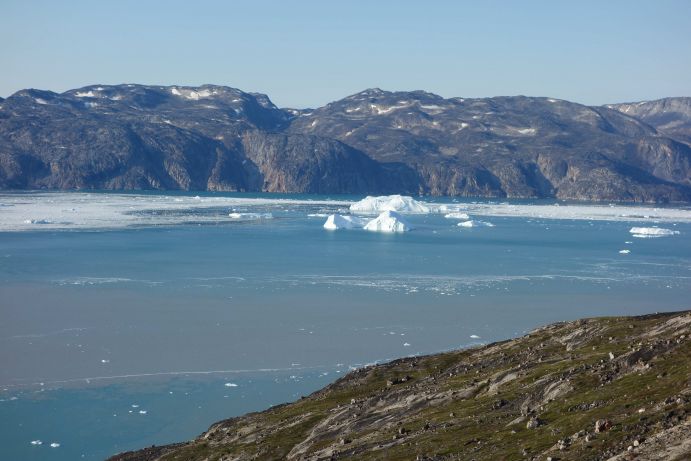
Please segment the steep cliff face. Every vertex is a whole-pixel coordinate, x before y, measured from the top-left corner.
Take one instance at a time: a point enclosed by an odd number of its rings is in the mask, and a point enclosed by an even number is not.
[[[402,190],[408,192],[415,184],[406,184],[406,177],[393,174],[377,162],[361,152],[336,140],[308,135],[273,133],[253,131],[245,134],[242,139],[243,150],[248,158],[257,168],[263,178],[262,190],[277,192],[345,193],[362,194],[372,191],[390,192]]]
[[[566,101],[543,98],[507,97],[477,99],[445,98],[426,92],[387,92],[373,88],[314,110],[280,110],[265,95],[247,93],[232,88],[208,85],[201,87],[118,85],[114,86],[91,86],[59,94],[38,90],[23,90],[0,102],[0,189],[169,189],[333,193],[390,193],[506,197],[555,197],[565,199],[643,201],[691,201],[691,147],[678,136],[670,136],[627,114],[626,107],[588,107]],[[644,114],[650,118],[661,110],[656,106]],[[671,118],[679,119],[685,112],[679,108]],[[674,124],[666,114],[664,129]]]
[[[691,457],[691,396],[689,355],[691,351],[691,312],[647,316],[591,319],[556,324],[540,328],[523,337],[481,347],[423,357],[411,357],[357,370],[319,391],[296,402],[216,423],[195,440],[170,446],[156,447],[114,456],[111,461],[214,461],[270,459],[305,460],[349,459],[374,460],[466,460],[530,459],[593,460],[679,460]]]

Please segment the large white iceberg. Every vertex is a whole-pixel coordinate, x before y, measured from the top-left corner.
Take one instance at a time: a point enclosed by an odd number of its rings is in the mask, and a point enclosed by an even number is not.
[[[332,230],[343,229],[362,228],[367,224],[367,220],[359,217],[353,216],[334,214],[330,214],[327,219],[323,226],[325,229]]]
[[[405,232],[411,230],[412,226],[398,213],[394,211],[384,211],[376,218],[368,222],[364,227],[364,230],[382,232]]]
[[[629,232],[635,237],[640,238],[652,238],[668,236],[679,234],[679,231],[676,231],[668,229],[655,227],[632,227]]]
[[[350,211],[357,213],[374,214],[386,211],[393,211],[401,213],[414,213],[418,214],[429,213],[431,208],[409,196],[393,195],[389,196],[368,196],[364,199],[350,205]]]

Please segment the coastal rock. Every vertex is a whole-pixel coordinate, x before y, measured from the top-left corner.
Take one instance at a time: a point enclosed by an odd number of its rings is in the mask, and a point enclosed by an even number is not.
[[[691,311],[632,317],[614,317],[565,322],[539,328],[522,337],[470,349],[399,359],[389,363],[359,368],[309,396],[292,403],[218,422],[196,439],[188,442],[115,455],[110,461],[149,461],[171,459],[194,461],[214,459],[282,459],[293,460],[352,459],[446,459],[438,453],[453,453],[457,459],[493,460],[514,458],[522,452],[534,459],[604,459],[626,461],[634,453],[638,459],[686,459],[691,451],[689,381],[678,376],[689,376],[689,341],[677,339],[690,336]],[[669,373],[656,381],[654,394],[644,384],[651,382],[645,370],[636,365],[641,358],[655,363],[656,373]],[[614,360],[602,360],[602,348],[621,345]],[[574,426],[593,419],[596,436],[585,428],[574,432]],[[640,344],[644,355],[628,355],[629,344]],[[543,428],[536,409],[550,422]],[[528,431],[512,425],[526,420]],[[606,378],[606,386],[592,385]],[[637,415],[638,408],[645,408],[644,416]],[[497,395],[522,397],[501,398]]]

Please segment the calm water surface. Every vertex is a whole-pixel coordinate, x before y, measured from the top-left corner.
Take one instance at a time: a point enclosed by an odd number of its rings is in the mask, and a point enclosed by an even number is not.
[[[482,218],[495,226],[464,229],[440,213],[410,216],[414,232],[390,235],[355,230],[325,231],[321,214],[338,211],[343,206],[276,203],[239,210],[272,214],[272,219],[227,221],[228,207],[186,210],[165,225],[99,230],[34,230],[0,233],[0,459],[43,460],[102,459],[119,451],[192,438],[217,420],[297,398],[327,384],[352,368],[407,355],[428,353],[509,338],[548,322],[591,316],[647,313],[691,308],[691,224],[684,222],[659,224],[680,233],[666,238],[636,239],[629,232],[633,222],[500,217]],[[94,194],[95,200],[108,200],[108,194]]]

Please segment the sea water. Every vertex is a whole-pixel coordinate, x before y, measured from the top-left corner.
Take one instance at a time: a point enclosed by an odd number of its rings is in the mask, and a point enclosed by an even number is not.
[[[299,398],[362,366],[399,357],[473,346],[520,335],[544,323],[590,316],[629,315],[691,308],[691,211],[685,208],[625,207],[547,202],[422,199],[434,209],[429,213],[404,215],[414,229],[404,233],[379,233],[356,229],[329,231],[322,227],[329,213],[348,213],[349,204],[363,197],[335,197],[226,194],[5,193],[0,195],[0,460],[98,460],[121,451],[194,438],[215,421]],[[668,228],[672,234],[656,238],[634,238],[631,227]],[[448,212],[467,212],[472,220],[494,226],[459,227],[461,220],[445,218]]]

